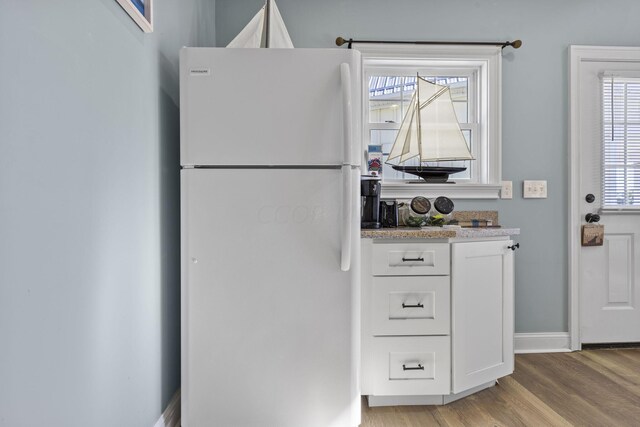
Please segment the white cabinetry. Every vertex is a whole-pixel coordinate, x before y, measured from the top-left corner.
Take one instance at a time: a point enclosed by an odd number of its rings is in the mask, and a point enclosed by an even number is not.
[[[512,373],[514,366],[513,339],[514,326],[513,263],[513,251],[506,248],[513,243],[509,241],[486,242],[454,243],[451,246],[452,258],[452,273],[451,277],[453,306],[452,311],[452,358],[453,392],[457,393]]]
[[[378,404],[443,404],[490,385],[498,378],[513,373],[513,251],[509,249],[513,242],[502,237],[502,240],[465,242],[370,239],[362,239],[362,393]]]

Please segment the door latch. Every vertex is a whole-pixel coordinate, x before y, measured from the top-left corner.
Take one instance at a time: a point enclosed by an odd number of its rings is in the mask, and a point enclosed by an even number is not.
[[[585,215],[585,219],[587,223],[598,223],[600,220],[600,215],[596,214],[588,213]]]

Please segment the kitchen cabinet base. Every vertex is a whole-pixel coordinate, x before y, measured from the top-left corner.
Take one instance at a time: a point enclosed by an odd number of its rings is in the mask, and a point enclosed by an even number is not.
[[[371,395],[367,396],[368,406],[370,407],[393,406],[405,406],[428,405],[444,405],[463,398],[480,391],[496,385],[496,381],[491,381],[456,394],[442,395],[425,395],[403,396],[375,396]]]

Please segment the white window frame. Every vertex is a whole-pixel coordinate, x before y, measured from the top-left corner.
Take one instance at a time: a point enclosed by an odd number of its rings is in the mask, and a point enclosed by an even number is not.
[[[438,75],[450,75],[453,70],[462,71],[467,75],[476,74],[477,90],[474,95],[469,90],[469,102],[473,102],[478,116],[477,124],[472,131],[472,153],[475,158],[471,178],[473,182],[450,184],[418,184],[403,182],[383,182],[382,186],[384,198],[405,198],[420,195],[427,197],[445,196],[457,199],[498,199],[501,186],[501,73],[502,50],[500,46],[477,46],[392,44],[363,44],[353,43],[353,48],[361,52],[363,64],[363,124],[364,148],[370,143],[370,129],[385,129],[384,123],[369,123],[369,76],[391,74],[400,75],[413,75],[417,69],[432,71]]]

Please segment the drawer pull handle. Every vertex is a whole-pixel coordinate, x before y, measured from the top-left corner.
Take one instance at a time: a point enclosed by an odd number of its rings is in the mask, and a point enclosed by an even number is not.
[[[424,305],[421,303],[420,303],[413,305],[403,303],[402,306],[402,308],[424,308]]]
[[[424,366],[420,364],[419,363],[417,367],[407,367],[407,366],[403,364],[402,366],[404,371],[411,370],[424,370]]]
[[[508,246],[507,249],[512,249],[510,250],[514,251],[518,248],[520,247],[519,243],[517,243],[512,246]]]
[[[405,262],[424,262],[424,258],[423,257],[415,258],[404,258],[403,256],[402,261]]]

